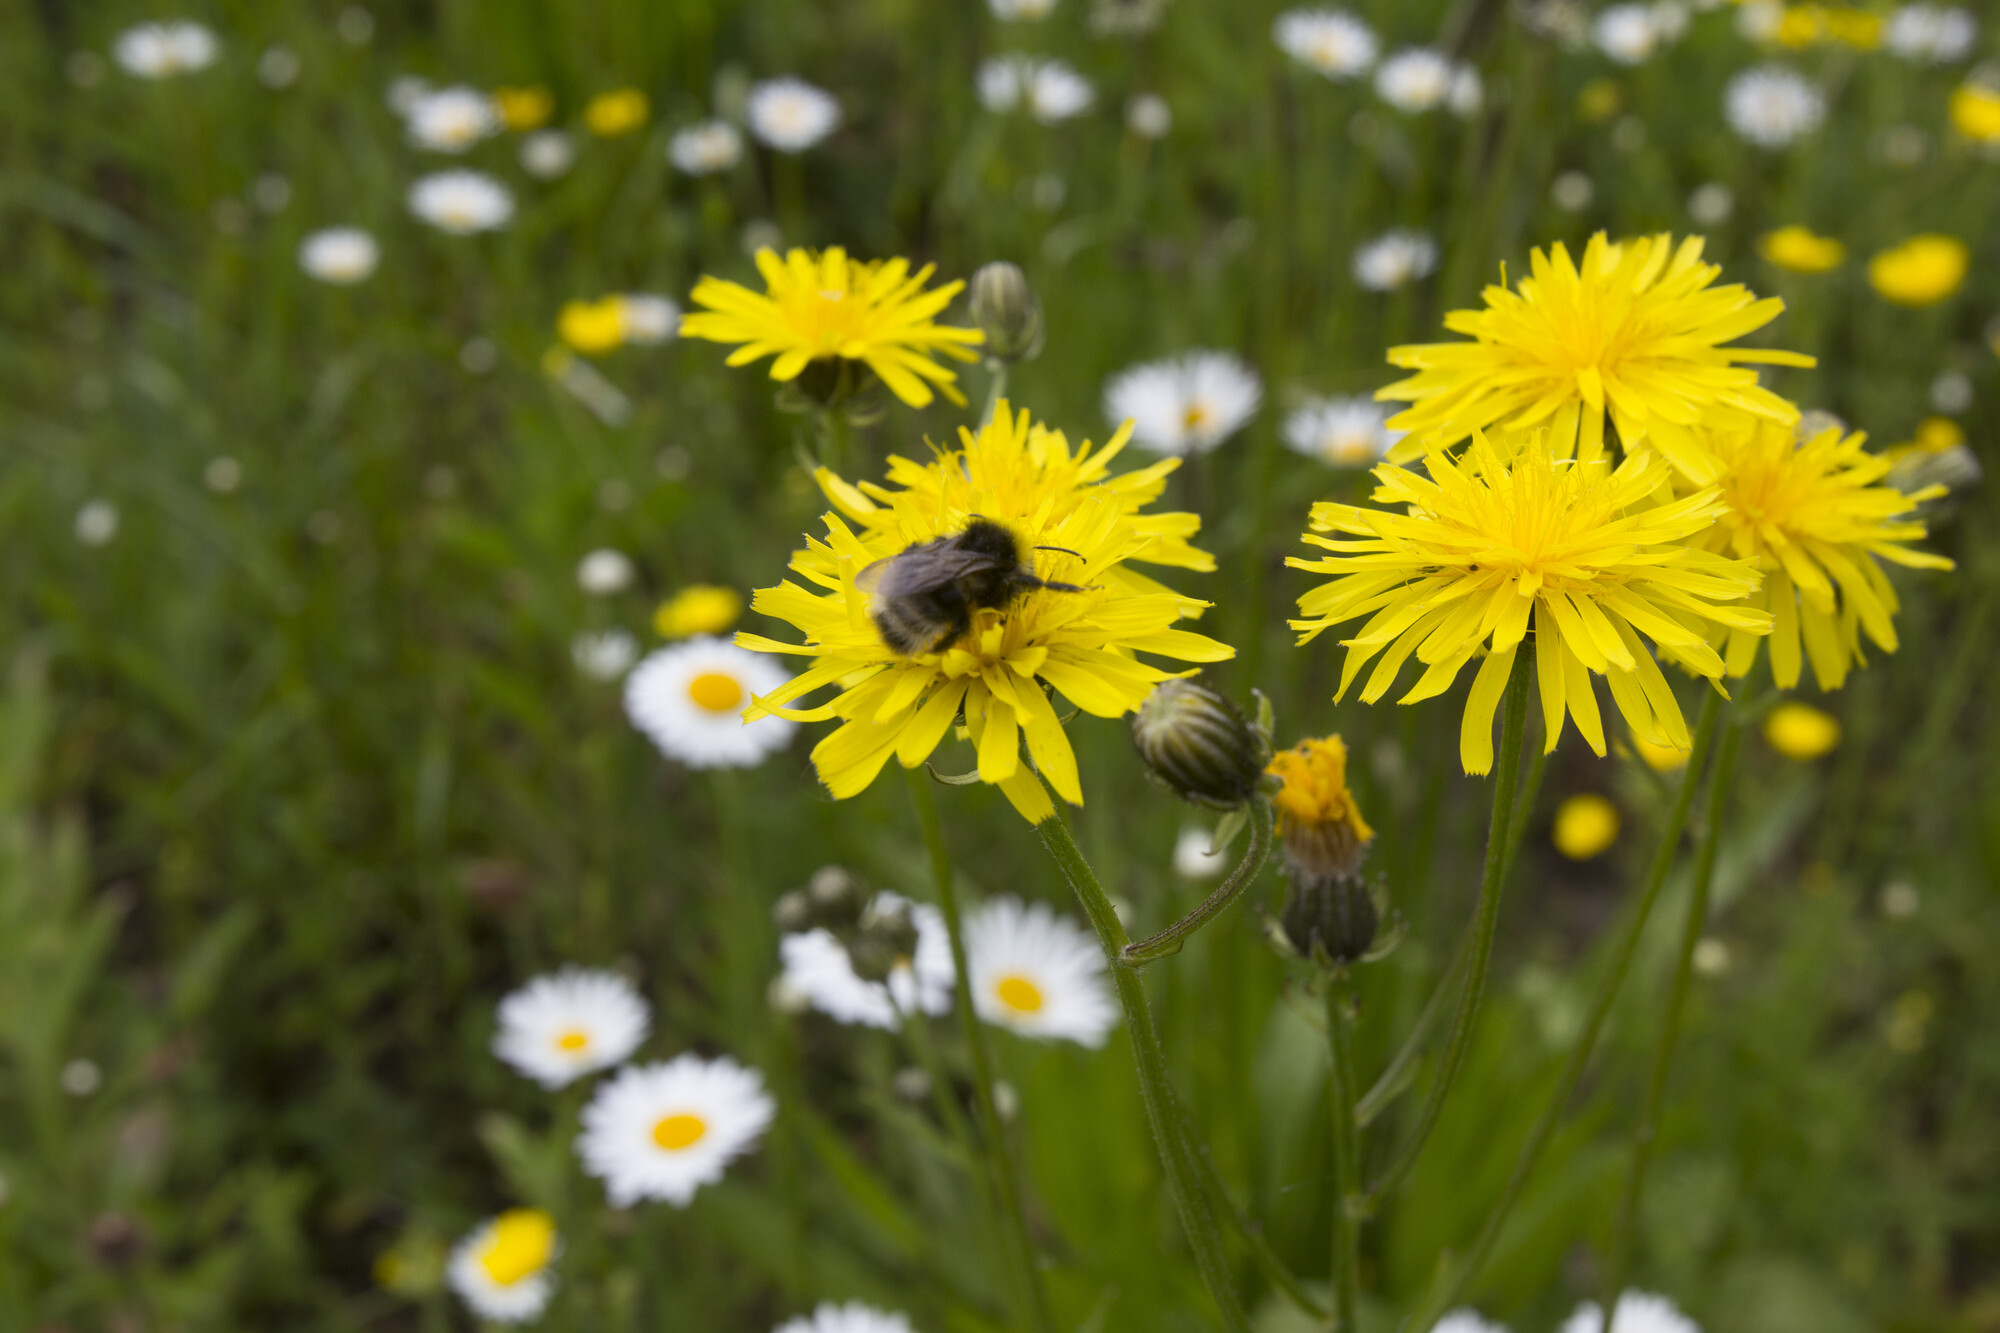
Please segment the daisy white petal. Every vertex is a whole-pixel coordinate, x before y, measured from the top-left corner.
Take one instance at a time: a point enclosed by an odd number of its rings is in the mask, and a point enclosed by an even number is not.
[[[411,211],[424,221],[448,233],[464,235],[501,228],[511,218],[514,208],[512,195],[498,181],[481,172],[459,169],[435,173],[419,178],[410,188],[408,201]]]
[[[1114,422],[1132,420],[1134,444],[1165,454],[1205,453],[1215,448],[1252,418],[1261,402],[1261,384],[1255,372],[1231,353],[1197,350],[1172,359],[1135,366],[1114,377],[1106,386],[1106,416]]]
[[[899,895],[885,891],[875,896],[870,908],[877,913],[908,905],[918,933],[915,955],[892,969],[886,983],[865,980],[855,974],[848,952],[835,936],[823,929],[787,935],[779,943],[784,969],[780,981],[814,1007],[840,1022],[892,1030],[899,1026],[899,1015],[914,1011],[934,1015],[948,1012],[952,1004],[953,970],[949,941],[940,912],[929,904],[910,904]]]
[[[572,967],[538,978],[506,996],[498,1007],[493,1053],[520,1072],[553,1090],[581,1076],[618,1064],[631,1055],[646,1037],[651,1022],[647,1005],[627,979],[613,972]]]
[[[1004,897],[990,900],[969,916],[965,924],[968,979],[976,1011],[982,1019],[1031,1038],[1068,1040],[1090,1047],[1101,1046],[1117,1021],[1116,1009],[1111,998],[1103,955],[1094,937],[1071,918],[1058,916],[1048,905]]]
[[[776,1107],[759,1073],[725,1057],[709,1061],[687,1053],[667,1062],[628,1067],[600,1085],[584,1110],[577,1148],[586,1172],[603,1180],[612,1205],[623,1208],[644,1200],[660,1200],[685,1208],[700,1187],[720,1181],[730,1161],[751,1150],[774,1117]]]
[[[796,723],[770,715],[745,724],[741,715],[754,696],[770,694],[791,679],[773,660],[710,636],[698,636],[648,655],[627,679],[625,701],[627,716],[664,754],[694,768],[753,766],[790,743]]]
[[[824,1301],[809,1315],[785,1321],[773,1333],[913,1333],[912,1326],[905,1315],[877,1310],[857,1302],[840,1305]]]
[[[448,1283],[478,1318],[498,1323],[524,1323],[539,1317],[553,1293],[552,1263],[561,1250],[551,1217],[539,1209],[512,1209],[488,1220],[460,1241],[449,1257],[446,1273]]]

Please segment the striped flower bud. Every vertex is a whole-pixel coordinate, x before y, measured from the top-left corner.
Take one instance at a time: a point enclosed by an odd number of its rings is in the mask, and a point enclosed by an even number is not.
[[[1040,351],[1044,333],[1042,310],[1021,269],[1012,263],[998,261],[986,264],[974,273],[970,285],[970,307],[973,319],[986,336],[985,353],[993,359],[1010,362],[1031,359]]]
[[[1258,787],[1268,757],[1268,745],[1241,712],[1221,694],[1191,680],[1175,679],[1160,684],[1134,714],[1132,728],[1135,744],[1153,779],[1183,799],[1215,809],[1232,809],[1248,802]]]

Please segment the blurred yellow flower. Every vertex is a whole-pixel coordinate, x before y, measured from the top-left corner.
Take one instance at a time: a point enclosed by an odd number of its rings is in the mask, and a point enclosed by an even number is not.
[[[1337,735],[1306,740],[1274,756],[1265,770],[1281,779],[1283,786],[1273,798],[1278,831],[1294,860],[1321,873],[1352,873],[1358,866],[1361,854],[1374,835],[1360,811],[1346,778],[1348,751],[1341,737]]]
[[[1881,44],[1885,25],[1882,15],[1855,8],[1839,7],[1828,9],[1826,16],[1827,34],[1831,39],[1857,50],[1876,50]]]
[[[1965,431],[1958,423],[1946,417],[1932,416],[1919,423],[1912,443],[1922,451],[1939,452],[1963,445],[1966,441]]]
[[[608,296],[595,301],[568,301],[558,315],[557,328],[559,336],[574,349],[587,355],[602,355],[618,348],[624,342],[624,321],[622,303],[617,296]]]
[[[1977,142],[1988,144],[2000,143],[2000,89],[1967,82],[1955,90],[1950,101],[1950,112],[1954,124],[1963,135]]]
[[[1954,294],[1964,282],[1969,266],[1969,250],[1963,241],[1948,235],[1924,233],[1876,254],[1869,262],[1868,279],[1880,295],[1895,303],[1916,308],[1934,304]]]
[[[1794,406],[1760,384],[1752,364],[1812,366],[1814,358],[1792,352],[1721,347],[1765,325],[1784,308],[1777,298],[1758,299],[1743,286],[1710,287],[1722,269],[1702,262],[1703,238],[1690,236],[1676,246],[1667,234],[1610,243],[1602,232],[1590,239],[1579,265],[1562,244],[1531,252],[1531,274],[1514,289],[1487,287],[1484,309],[1451,312],[1445,326],[1475,341],[1401,346],[1390,350],[1390,363],[1420,372],[1378,391],[1377,398],[1412,403],[1387,424],[1410,433],[1387,455],[1392,462],[1408,462],[1432,448],[1451,448],[1480,428],[1549,427],[1549,445],[1557,456],[1593,460],[1602,454],[1607,415],[1627,450],[1650,445],[1697,483],[1712,479],[1714,468],[1696,429],[1763,419],[1789,424],[1799,416]]]
[[[503,122],[509,129],[523,131],[535,129],[546,123],[553,113],[554,101],[552,93],[546,87],[535,86],[526,88],[503,87],[495,89],[493,96],[496,107]]]
[[[1799,701],[1787,701],[1773,708],[1765,720],[1764,734],[1768,743],[1783,756],[1798,761],[1809,761],[1830,752],[1839,743],[1841,728],[1839,721],[1824,711]]]
[[[1752,635],[1768,632],[1771,616],[1741,603],[1760,583],[1755,566],[1684,545],[1725,511],[1714,487],[1666,504],[1653,503],[1672,470],[1656,452],[1632,452],[1614,472],[1608,460],[1558,461],[1537,437],[1504,458],[1482,432],[1456,463],[1439,450],[1425,458],[1429,476],[1388,464],[1376,467],[1375,509],[1326,502],[1314,506],[1307,542],[1340,554],[1319,560],[1290,559],[1291,566],[1337,577],[1300,597],[1300,644],[1345,621],[1371,616],[1347,646],[1338,700],[1368,661],[1383,654],[1359,697],[1370,704],[1385,694],[1412,653],[1428,668],[1400,702],[1410,704],[1445,692],[1465,665],[1487,648],[1462,715],[1461,758],[1467,773],[1484,774],[1493,764],[1492,720],[1522,642],[1532,625],[1548,752],[1554,750],[1568,715],[1598,756],[1607,751],[1591,675],[1603,674],[1634,735],[1671,747],[1692,748],[1680,706],[1641,634],[1654,641],[1661,655],[1704,677],[1720,678],[1725,664],[1707,641],[1704,621]],[[1359,541],[1312,534],[1349,534]]]
[[[656,608],[653,623],[656,630],[663,638],[679,639],[697,635],[719,634],[733,625],[741,616],[744,604],[742,596],[736,589],[725,586],[696,584],[684,588]]]
[[[1835,41],[1859,50],[1874,50],[1881,44],[1884,23],[1879,15],[1855,7],[1806,4],[1786,7],[1780,14],[1772,36],[1778,44],[1794,49],[1802,49],[1824,41]]]
[[[1608,798],[1596,793],[1580,793],[1566,798],[1557,808],[1552,829],[1552,841],[1558,851],[1568,859],[1580,861],[1590,859],[1609,849],[1616,841],[1622,825],[1618,809]]]
[[[628,133],[642,126],[648,118],[650,105],[647,95],[637,88],[624,88],[596,95],[587,103],[584,114],[585,123],[590,132],[601,137],[614,137]]]
[[[1863,662],[1861,632],[1887,653],[1898,647],[1893,618],[1900,601],[1880,566],[1882,560],[1917,568],[1950,569],[1950,560],[1905,546],[1926,536],[1923,523],[1895,520],[1944,491],[1940,486],[1906,494],[1882,483],[1892,460],[1864,451],[1865,436],[1830,428],[1803,442],[1782,427],[1769,426],[1717,437],[1712,444],[1725,466],[1718,483],[1726,512],[1694,540],[1705,548],[1753,562],[1766,576],[1748,603],[1775,615],[1775,627],[1768,636],[1774,681],[1783,689],[1795,686],[1801,676],[1801,640],[1822,690],[1839,688],[1852,665]],[[1759,638],[1732,630],[1721,637],[1730,676],[1744,676],[1755,662]]]
[[[924,291],[935,268],[927,265],[913,275],[906,259],[859,263],[836,246],[816,255],[801,248],[781,257],[766,247],[754,257],[768,291],[760,295],[739,284],[705,276],[695,286],[691,300],[707,309],[682,318],[681,336],[742,345],[727,358],[730,366],[742,365],[775,354],[770,378],[782,382],[794,380],[813,362],[857,362],[874,372],[901,401],[918,408],[933,401],[932,384],[955,404],[965,404],[954,373],[932,359],[938,353],[967,363],[978,358],[966,348],[984,343],[980,330],[937,324],[934,318],[965,285],[958,280]]]
[[[843,720],[811,753],[818,775],[837,799],[867,789],[892,755],[907,769],[922,764],[955,727],[975,745],[979,779],[998,786],[1021,815],[1036,824],[1055,812],[1042,780],[1072,804],[1084,800],[1075,756],[1049,690],[1091,716],[1117,718],[1140,706],[1158,683],[1176,674],[1137,660],[1140,653],[1205,664],[1234,656],[1229,646],[1174,626],[1207,607],[1125,567],[1126,560],[1212,570],[1214,558],[1186,543],[1200,526],[1196,514],[1141,514],[1160,494],[1178,458],[1112,477],[1107,465],[1129,442],[1129,424],[1094,453],[1087,442],[1072,454],[1067,439],[1000,404],[993,420],[926,464],[892,456],[887,479],[902,488],[849,483],[821,468],[817,480],[837,511],[824,516],[828,534],[794,555],[791,568],[803,579],[756,591],[752,606],[803,631],[803,646],[740,631],[735,641],[752,650],[815,657],[815,665],[746,709],[746,721],[771,713],[801,721]],[[921,544],[959,535],[975,515],[1008,528],[1040,577],[1077,584],[1082,591],[1031,590],[1001,606],[972,607],[970,629],[917,655],[905,655],[886,643],[858,575]],[[792,709],[789,702],[831,684],[840,692],[823,706]],[[1020,756],[1024,737],[1032,766]]]
[[[1827,25],[1824,10],[1818,5],[1797,5],[1784,8],[1772,36],[1779,45],[1794,49],[1800,49],[1813,45],[1827,35]]]
[[[1580,117],[1589,123],[1600,123],[1609,119],[1619,111],[1622,105],[1622,92],[1618,83],[1611,78],[1598,78],[1590,81],[1580,90],[1577,100],[1577,110]]]
[[[1634,738],[1633,745],[1638,755],[1649,767],[1658,772],[1669,772],[1684,767],[1690,758],[1690,751],[1657,744],[1642,738]]]
[[[1846,258],[1846,246],[1837,239],[1817,235],[1805,226],[1794,224],[1779,228],[1762,236],[1757,243],[1758,254],[1778,267],[1802,273],[1820,273],[1838,267]]]
[[[552,1216],[541,1209],[517,1208],[504,1211],[493,1221],[489,1238],[476,1258],[494,1283],[510,1285],[546,1267],[554,1252],[555,1232]]]

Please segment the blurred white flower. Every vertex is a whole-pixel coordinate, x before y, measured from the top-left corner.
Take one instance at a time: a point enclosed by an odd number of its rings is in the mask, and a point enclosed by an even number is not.
[[[1228,869],[1227,853],[1210,853],[1214,834],[1209,830],[1192,825],[1182,829],[1176,840],[1173,856],[1174,870],[1183,877],[1196,880],[1214,878]]]
[[[1735,200],[1731,188],[1720,182],[1706,182],[1695,189],[1690,195],[1687,207],[1691,219],[1698,224],[1707,227],[1715,227],[1726,223],[1733,213]]]
[[[1747,0],[1736,8],[1736,26],[1739,34],[1749,41],[1761,45],[1774,41],[1785,16],[1785,5],[1778,0]]]
[[[227,494],[236,490],[242,482],[242,468],[237,459],[224,455],[213,458],[205,465],[203,473],[204,484],[212,491],[219,494]]]
[[[1559,208],[1567,212],[1580,212],[1589,207],[1595,197],[1595,187],[1589,176],[1579,171],[1571,170],[1559,173],[1552,182],[1550,193],[1552,202]]]
[[[1934,410],[1945,415],[1956,415],[1965,411],[1971,406],[1974,398],[1974,388],[1970,377],[1960,370],[1952,369],[1941,372],[1933,380],[1929,389],[1929,399]]]
[[[311,232],[302,240],[298,253],[299,265],[307,275],[321,281],[338,285],[351,285],[365,280],[375,271],[379,260],[379,247],[374,237],[365,230],[353,227],[332,227]]]
[[[1691,963],[1695,972],[1704,976],[1719,976],[1727,971],[1731,963],[1731,950],[1725,941],[1714,937],[1702,937],[1697,942],[1692,952]]]
[[[1052,13],[1056,0],[988,0],[989,8],[995,18],[1004,21],[1032,21],[1044,19]]]
[[[1059,61],[1012,55],[985,60],[976,77],[981,101],[991,112],[1004,113],[1023,105],[1037,121],[1052,125],[1087,111],[1095,96],[1091,84],[1069,66]]]
[[[677,332],[681,313],[678,304],[670,298],[657,294],[627,293],[617,296],[621,334],[626,343],[636,345],[658,345],[670,340]]]
[[[566,132],[554,129],[545,129],[530,133],[522,139],[519,150],[519,159],[524,170],[538,179],[549,180],[562,176],[572,167],[576,157],[576,148],[573,138]]]
[[[1372,467],[1405,432],[1388,429],[1386,423],[1393,409],[1366,396],[1314,398],[1288,414],[1282,429],[1283,441],[1295,451],[1328,464],[1343,467]]]
[[[608,681],[621,678],[637,658],[639,650],[638,639],[629,631],[619,627],[603,631],[579,633],[573,640],[571,646],[572,660],[580,672],[590,679]]]
[[[1486,1320],[1474,1310],[1462,1308],[1445,1314],[1433,1327],[1432,1333],[1508,1333],[1506,1326]]]
[[[219,44],[214,32],[201,24],[184,20],[141,23],[119,34],[113,47],[114,60],[130,74],[146,79],[162,79],[200,70],[214,63],[219,53]]]
[[[449,233],[464,235],[496,229],[505,225],[512,215],[514,206],[511,194],[495,179],[481,172],[460,169],[436,173],[419,178],[409,189],[408,205],[419,218]]]
[[[1172,128],[1172,114],[1170,106],[1164,97],[1153,93],[1139,93],[1130,98],[1126,110],[1126,124],[1133,133],[1148,139],[1162,139]]]
[[[1195,350],[1170,359],[1137,365],[1120,373],[1107,382],[1104,411],[1111,422],[1133,421],[1133,442],[1143,448],[1170,455],[1210,452],[1252,418],[1262,398],[1258,375],[1232,353]]]
[[[402,75],[391,80],[385,91],[384,100],[389,109],[399,116],[407,117],[420,100],[430,93],[431,88],[427,81],[415,75]]]
[[[102,1071],[95,1062],[87,1058],[77,1058],[66,1063],[58,1073],[58,1082],[63,1091],[74,1097],[90,1096],[102,1085]]]
[[[1801,75],[1783,66],[1765,65],[1741,71],[1730,79],[1725,94],[1725,111],[1730,124],[1742,138],[1763,148],[1780,148],[1817,129],[1825,119],[1826,105],[1823,95]]]
[[[480,1320],[500,1324],[526,1323],[539,1317],[553,1294],[552,1262],[561,1250],[551,1217],[538,1209],[514,1209],[487,1220],[462,1239],[453,1249],[446,1264],[446,1281]]]
[[[835,129],[841,120],[840,106],[831,94],[794,76],[756,82],[750,89],[745,108],[750,131],[758,140],[779,151],[800,152],[817,144]]]
[[[1483,105],[1483,80],[1477,69],[1467,65],[1460,65],[1452,73],[1446,93],[1446,106],[1451,113],[1462,118],[1468,118],[1478,113]]]
[[[968,980],[975,1010],[982,1019],[1032,1038],[1067,1040],[1091,1047],[1101,1046],[1118,1020],[1106,977],[1104,956],[1094,936],[1069,917],[1059,916],[1044,902],[1025,904],[1014,897],[997,897],[970,913],[964,925]]]
[[[582,1131],[575,1143],[585,1171],[604,1180],[611,1205],[620,1209],[648,1199],[663,1200],[678,1208],[687,1206],[700,1186],[720,1180],[729,1162],[750,1150],[773,1120],[776,1108],[760,1074],[726,1057],[710,1060],[686,1053],[670,1061],[628,1067],[599,1085],[581,1115]]]
[[[289,180],[282,174],[275,172],[267,172],[259,175],[252,184],[250,193],[253,202],[260,211],[270,214],[282,212],[289,204],[293,192]]]
[[[775,1329],[773,1333],[914,1333],[909,1321],[903,1314],[880,1311],[856,1302],[839,1305],[824,1301],[808,1316],[801,1316],[787,1321]]]
[[[273,89],[282,89],[290,86],[297,78],[301,65],[299,57],[288,48],[280,45],[273,45],[262,53],[257,64],[257,76],[264,85]]]
[[[1977,43],[1978,23],[1970,12],[1962,8],[1917,3],[1902,6],[1890,16],[1883,30],[1883,45],[1890,52],[1907,60],[1931,63],[1952,63],[1966,58]]]
[[[424,93],[416,98],[405,114],[409,140],[418,148],[447,153],[462,153],[480,140],[500,132],[503,123],[491,95],[460,85]]]
[[[609,548],[600,548],[587,553],[578,564],[576,576],[579,588],[587,594],[595,596],[613,595],[626,589],[632,583],[636,570],[630,558],[620,551]]]
[[[83,504],[76,513],[73,525],[75,539],[89,547],[103,547],[114,539],[119,529],[120,517],[118,510],[109,500],[94,498]]]
[[[951,1009],[954,980],[950,943],[941,914],[930,904],[911,904],[899,895],[883,891],[874,897],[869,908],[876,913],[908,906],[918,934],[914,957],[900,961],[891,969],[886,983],[864,980],[855,973],[848,951],[831,932],[821,929],[785,935],[780,941],[781,981],[810,1005],[840,1022],[893,1030],[899,1026],[899,1013],[943,1014]]]
[[[497,1008],[492,1050],[498,1058],[549,1090],[559,1089],[578,1078],[625,1061],[643,1041],[651,1026],[648,1006],[628,979],[617,972],[571,966],[536,978],[505,996]]]
[[[1628,1290],[1618,1297],[1613,1313],[1612,1323],[1618,1333],[1701,1333],[1699,1326],[1680,1312],[1670,1299],[1654,1294]],[[1561,1326],[1560,1333],[1598,1333],[1603,1323],[1603,1309],[1595,1302],[1584,1302]]]
[[[624,701],[628,719],[667,756],[693,768],[750,767],[789,744],[797,724],[787,719],[769,715],[746,723],[741,715],[755,696],[769,694],[791,678],[771,658],[711,636],[697,636],[650,654],[627,676]]]
[[[1676,41],[1686,33],[1691,20],[1691,15],[1688,6],[1680,0],[1656,0],[1651,6],[1653,25],[1663,45]]]
[[[670,139],[667,151],[669,159],[678,170],[690,175],[707,175],[730,169],[740,160],[742,151],[741,136],[734,126],[723,120],[709,119],[679,130]]]
[[[1452,64],[1444,55],[1426,48],[1407,48],[1392,55],[1382,62],[1375,75],[1375,88],[1379,96],[1395,108],[1408,112],[1426,111],[1442,105],[1451,89],[1454,72]]]
[[[1439,257],[1437,242],[1426,233],[1410,229],[1394,229],[1359,246],[1353,255],[1352,268],[1357,282],[1367,290],[1390,291],[1427,276],[1436,269]]]
[[[1639,65],[1651,58],[1661,44],[1662,35],[1656,23],[1653,7],[1643,3],[1621,3],[1610,6],[1598,14],[1592,26],[1592,39],[1600,50],[1618,64]]]
[[[1282,12],[1273,23],[1273,40],[1287,55],[1331,79],[1349,79],[1361,73],[1374,63],[1378,53],[1378,41],[1372,29],[1355,15],[1339,9],[1300,9]]]

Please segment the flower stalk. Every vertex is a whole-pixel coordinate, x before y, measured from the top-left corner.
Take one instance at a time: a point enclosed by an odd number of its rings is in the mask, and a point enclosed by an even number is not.
[[[1129,967],[1136,967],[1178,953],[1190,936],[1228,907],[1256,878],[1268,858],[1272,842],[1273,816],[1269,801],[1260,795],[1250,802],[1251,841],[1245,855],[1228,878],[1201,903],[1184,917],[1147,939],[1127,945],[1120,951],[1117,961]]]
[[[1352,1333],[1357,1327],[1359,1228],[1361,1220],[1361,1185],[1358,1137],[1355,1112],[1357,1089],[1352,1050],[1353,996],[1348,967],[1340,965],[1330,971],[1326,980],[1326,1016],[1330,1053],[1329,1082],[1333,1191],[1332,1255],[1331,1266],[1339,1333]]]

